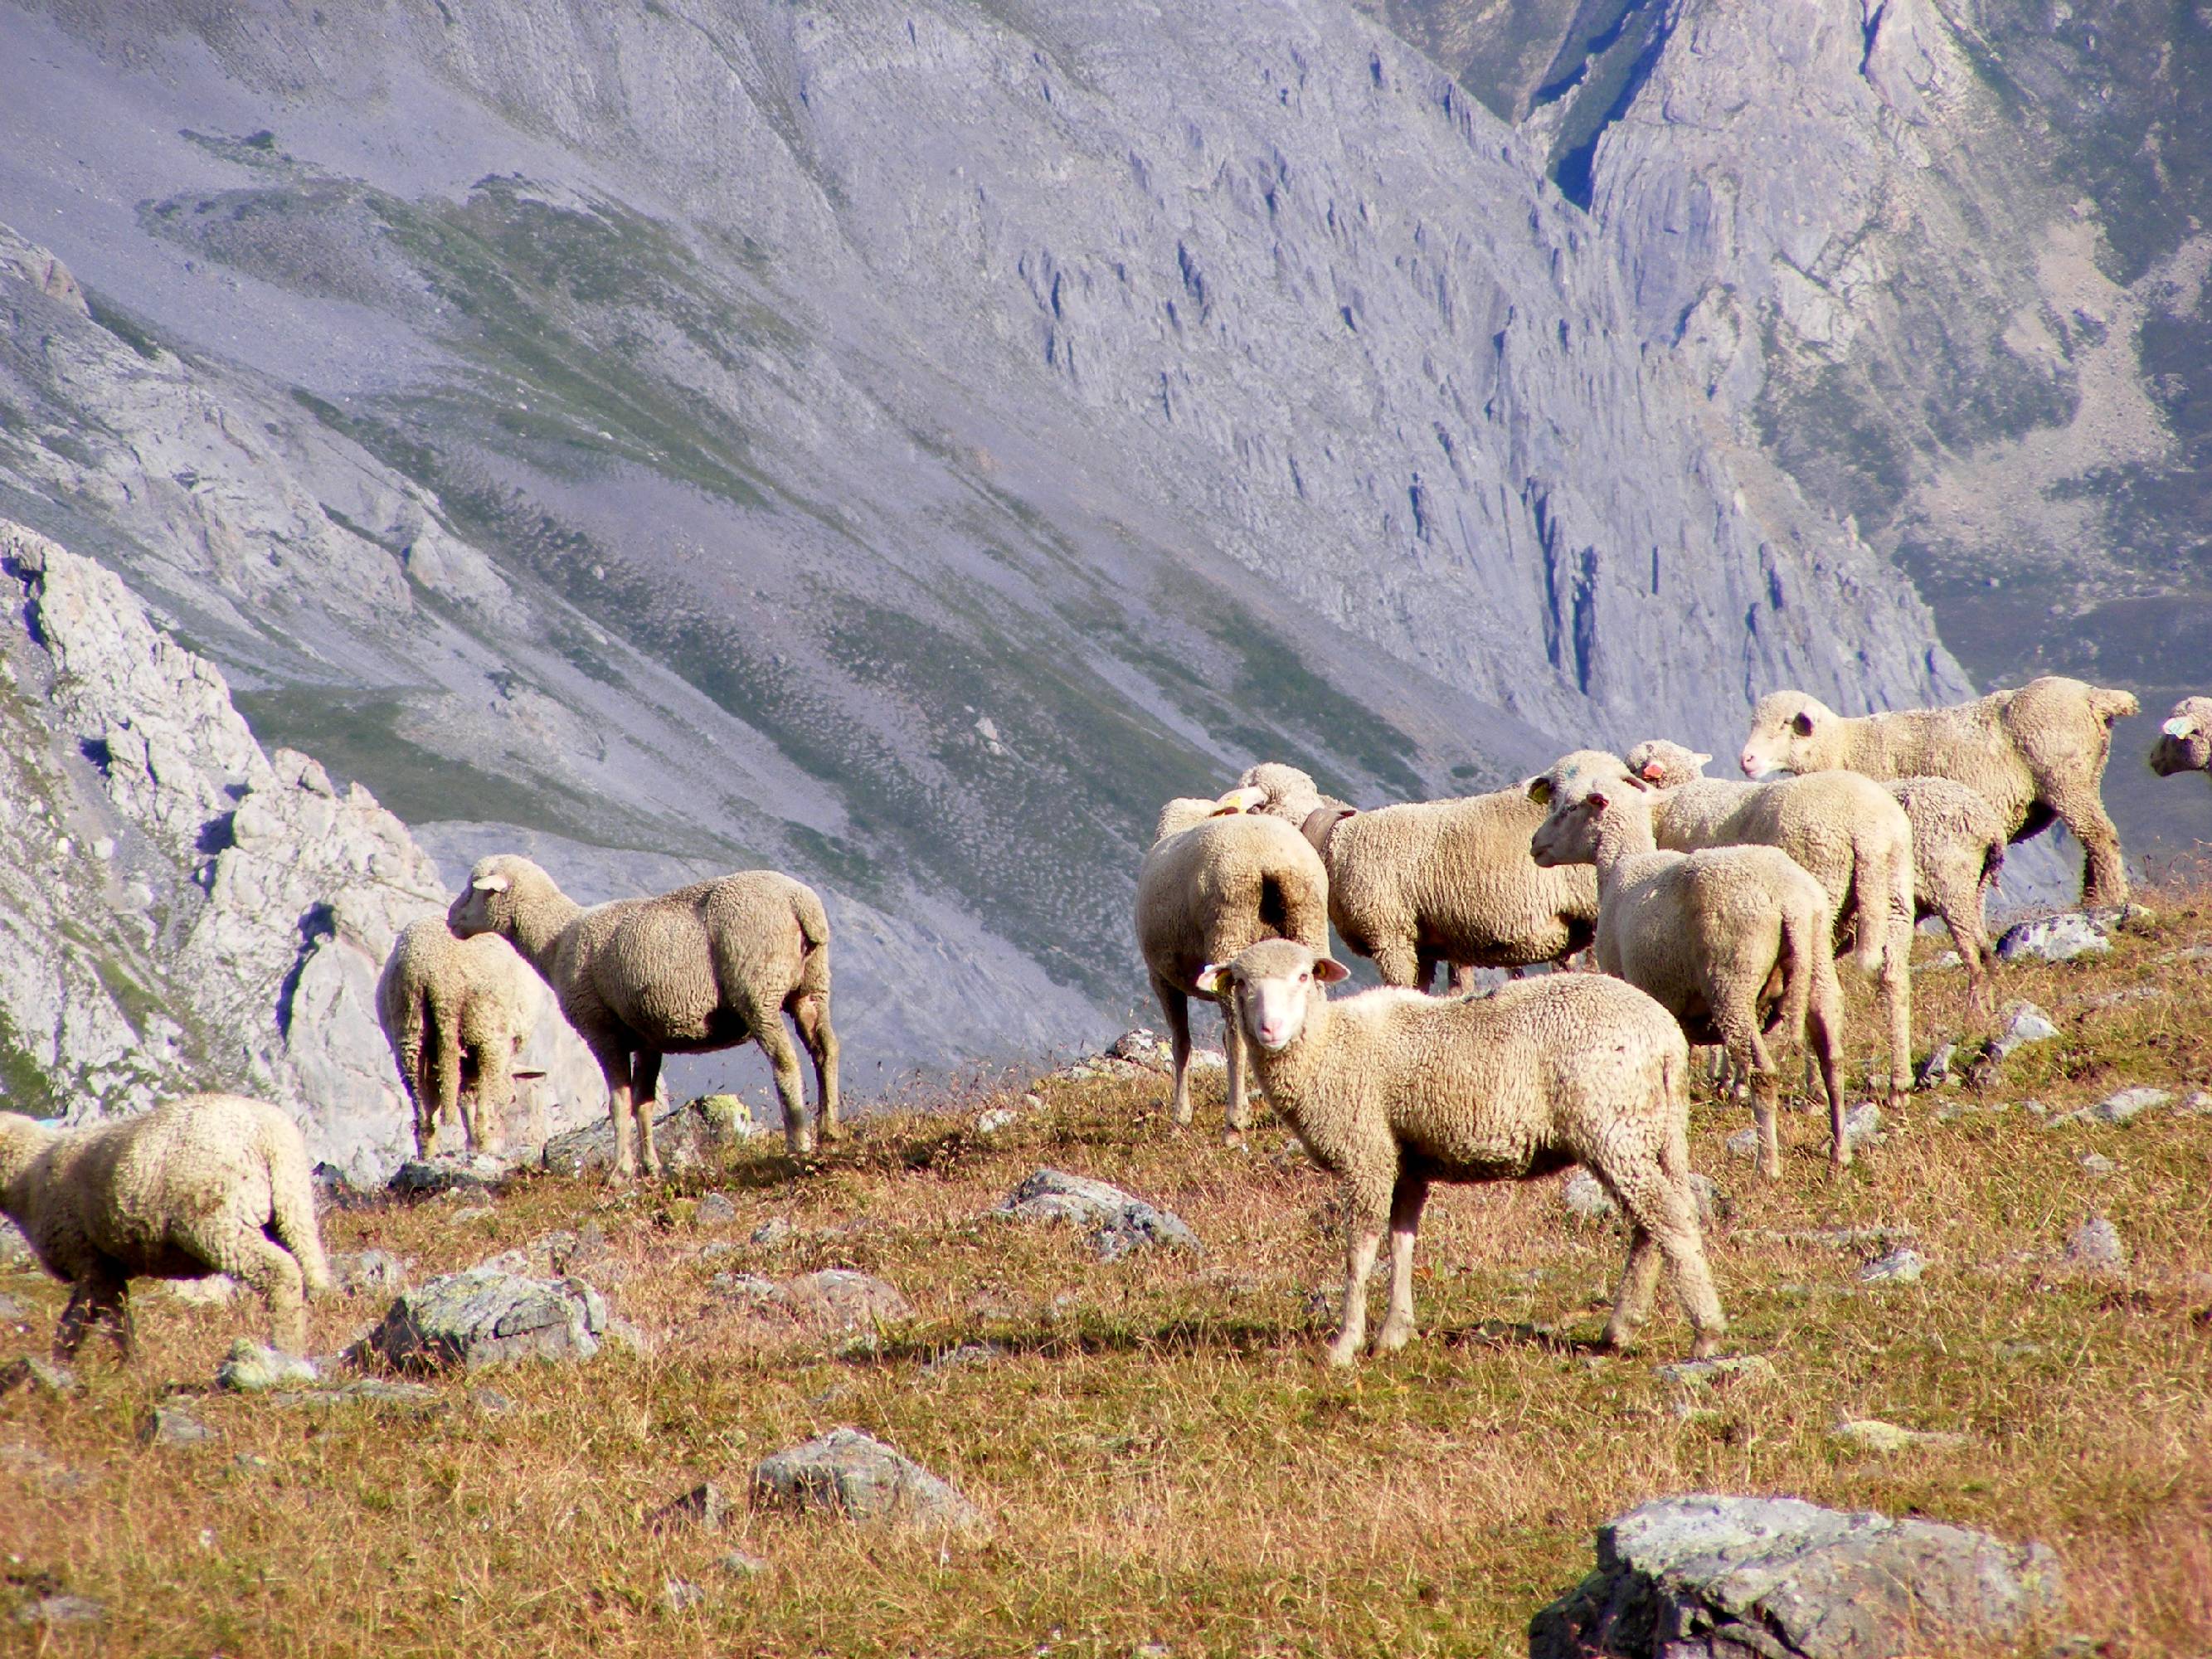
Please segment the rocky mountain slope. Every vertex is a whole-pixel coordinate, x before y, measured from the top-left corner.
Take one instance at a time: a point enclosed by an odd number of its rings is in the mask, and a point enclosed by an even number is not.
[[[1991,8],[1961,0],[1808,0],[1765,9],[1686,0],[1375,0],[1384,17],[1462,74],[1469,88],[1546,152],[1548,172],[1615,250],[1643,339],[1674,357],[1715,414],[1915,575],[1954,650],[1985,684],[2065,672],[2136,689],[2146,714],[2123,728],[2108,796],[2130,841],[2185,847],[2212,838],[2212,797],[2153,781],[2139,763],[2170,702],[2212,678],[2212,24],[2201,5],[2067,3]]]

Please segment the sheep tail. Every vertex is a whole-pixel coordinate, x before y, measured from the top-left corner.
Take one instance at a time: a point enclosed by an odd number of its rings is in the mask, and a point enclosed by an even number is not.
[[[313,1294],[329,1289],[332,1280],[316,1223],[312,1176],[303,1142],[295,1132],[273,1136],[267,1152],[272,1202],[272,1227],[277,1237],[301,1266],[307,1290]]]
[[[817,894],[807,888],[796,896],[794,913],[802,937],[810,952],[830,943],[830,927],[825,908]]]
[[[2124,690],[2090,687],[2087,700],[2092,712],[2109,728],[2117,718],[2136,715],[2141,707],[2136,696]]]

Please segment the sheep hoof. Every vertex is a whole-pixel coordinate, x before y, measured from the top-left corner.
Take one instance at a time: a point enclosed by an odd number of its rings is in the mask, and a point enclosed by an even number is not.
[[[1411,1323],[1395,1327],[1386,1323],[1374,1340],[1373,1352],[1379,1356],[1397,1352],[1407,1346],[1416,1333]]]
[[[1701,1334],[1694,1340],[1691,1352],[1692,1360],[1704,1360],[1712,1358],[1718,1355],[1722,1346],[1718,1336],[1711,1334]]]
[[[1345,1370],[1353,1366],[1358,1358],[1356,1349],[1347,1348],[1340,1342],[1334,1345],[1328,1350],[1326,1362],[1332,1370]]]

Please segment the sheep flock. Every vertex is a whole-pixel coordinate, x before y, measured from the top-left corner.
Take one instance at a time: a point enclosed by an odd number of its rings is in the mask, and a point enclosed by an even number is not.
[[[1137,874],[1133,933],[1173,1044],[1170,1126],[1190,1123],[1191,1000],[1218,1006],[1228,1063],[1227,1134],[1241,1137],[1256,1093],[1345,1190],[1345,1300],[1330,1362],[1352,1364],[1366,1345],[1366,1286],[1386,1232],[1391,1243],[1388,1310],[1371,1346],[1386,1352],[1412,1340],[1413,1243],[1431,1185],[1535,1179],[1579,1164],[1626,1216],[1630,1240],[1607,1341],[1627,1343],[1663,1270],[1692,1328],[1695,1355],[1711,1354],[1727,1328],[1701,1238],[1686,1133],[1691,1043],[1721,1045],[1754,1107],[1762,1176],[1781,1179],[1775,1109],[1789,1074],[1776,1051],[1795,1049],[1829,1109],[1832,1171],[1849,1164],[1839,955],[1875,974],[1884,999],[1887,1091],[1909,1087],[1909,936],[1917,917],[1941,916],[1957,941],[1979,1017],[1993,1018],[1996,973],[1984,908],[2009,843],[2063,822],[2086,849],[2083,904],[2130,914],[2118,835],[2100,799],[2113,720],[2136,709],[2128,693],[2051,676],[1956,707],[1844,717],[1798,690],[1759,702],[1738,758],[1746,784],[1702,777],[1709,756],[1659,739],[1620,755],[1581,749],[1512,787],[1459,799],[1352,806],[1285,763],[1255,763],[1223,793],[1165,802]],[[774,1072],[790,1156],[806,1159],[841,1133],[828,909],[812,889],[774,871],[740,872],[676,891],[584,907],[526,857],[482,859],[447,913],[409,926],[394,948],[378,999],[419,1155],[434,1155],[449,1125],[473,1153],[513,1140],[514,1060],[529,1031],[526,974],[538,973],[602,1070],[617,1183],[660,1176],[653,1114],[664,1056],[758,1044]],[[327,1283],[300,1133],[276,1108],[214,1093],[173,1100],[136,1119],[67,1130],[0,1114],[0,1206],[74,1293],[54,1342],[66,1354],[99,1326],[128,1346],[127,1281],[228,1273],[265,1296],[280,1347],[303,1346],[302,1300]],[[2168,719],[2150,763],[2160,774],[2212,770],[2212,700],[2189,698]],[[1347,951],[1375,961],[1384,987],[1331,996],[1350,971],[1330,953],[1331,927]],[[544,1139],[535,1109],[516,1152]],[[814,1072],[811,1108],[801,1083],[800,1049]]]

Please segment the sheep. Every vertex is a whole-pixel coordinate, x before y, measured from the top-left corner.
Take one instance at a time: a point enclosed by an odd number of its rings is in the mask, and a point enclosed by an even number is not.
[[[1631,1220],[1629,1252],[1605,1340],[1622,1348],[1647,1310],[1662,1259],[1694,1328],[1694,1356],[1711,1355],[1726,1328],[1698,1230],[1686,1142],[1686,1042],[1667,1012],[1632,986],[1592,975],[1557,975],[1507,986],[1486,998],[1437,999],[1408,988],[1383,988],[1331,1002],[1324,988],[1347,976],[1341,964],[1296,940],[1260,942],[1203,970],[1199,981],[1242,1028],[1266,1092],[1317,1163],[1342,1177],[1348,1205],[1347,1265],[1341,1325],[1328,1354],[1332,1366],[1352,1364],[1366,1333],[1366,1285],[1387,1224],[1392,1243],[1389,1310],[1373,1345],[1378,1355],[1401,1348],[1414,1334],[1411,1268],[1420,1217],[1431,1183],[1534,1179],[1579,1162],[1603,1184]]]
[[[401,932],[376,988],[379,1018],[414,1110],[416,1155],[425,1158],[437,1155],[441,1127],[461,1118],[469,1150],[492,1150],[503,1137],[506,1115],[515,1101],[514,1062],[532,1033],[532,993],[522,977],[529,971],[513,948],[495,933],[459,939],[440,916],[413,921]],[[533,1091],[526,1138],[533,1146],[544,1140],[544,1106]]]
[[[1824,891],[1832,937],[1855,935],[1858,965],[1876,976],[1883,1000],[1889,1041],[1887,1095],[1893,1107],[1901,1103],[1911,1085],[1910,954],[1915,910],[1913,846],[1909,819],[1901,805],[1878,783],[1850,772],[1826,773],[1760,785],[1696,776],[1694,752],[1655,739],[1630,750],[1626,769],[1651,782],[1650,767],[1690,772],[1683,783],[1653,793],[1649,804],[1656,842],[1661,850],[1687,852],[1731,844],[1778,847],[1815,878]]]
[[[1652,826],[1652,791],[1615,756],[1577,750],[1529,786],[1530,797],[1547,812],[1531,842],[1537,864],[1595,863],[1601,895],[1595,954],[1601,969],[1638,986],[1674,1015],[1692,1041],[1724,1042],[1738,1075],[1749,1078],[1765,1176],[1779,1176],[1775,1071],[1761,1033],[1776,1026],[1808,1036],[1830,1109],[1832,1169],[1838,1172],[1851,1161],[1836,1070],[1843,1024],[1827,897],[1820,883],[1781,849],[1765,845],[1726,845],[1687,854],[1657,849]],[[1762,1023],[1770,1008],[1779,1018]]]
[[[1186,1127],[1192,1118],[1188,1075],[1191,1047],[1188,1006],[1200,969],[1261,939],[1288,936],[1325,952],[1328,942],[1328,881],[1320,857],[1296,830],[1272,817],[1255,816],[1249,810],[1262,799],[1258,789],[1239,787],[1215,800],[1185,799],[1170,801],[1159,815],[1152,845],[1139,866],[1135,908],[1135,931],[1148,977],[1170,1030],[1173,1077],[1170,1113],[1174,1124]],[[1234,1023],[1224,1018],[1224,1044],[1227,1064],[1226,1133],[1232,1141],[1246,1130],[1249,1113],[1243,1045]]]
[[[1267,792],[1265,811],[1299,826],[1321,854],[1328,872],[1330,918],[1348,950],[1375,960],[1387,984],[1427,989],[1437,963],[1448,963],[1455,991],[1471,991],[1474,967],[1518,969],[1561,959],[1589,944],[1597,909],[1595,878],[1580,867],[1540,872],[1528,857],[1528,837],[1542,817],[1521,787],[1472,797],[1396,805],[1364,812],[1320,793],[1310,775],[1270,762],[1247,769],[1239,782]]]
[[[2081,842],[2086,854],[2081,902],[2085,908],[2126,908],[2130,893],[2119,837],[2099,794],[2114,720],[2138,712],[2138,699],[2124,690],[2094,687],[2078,680],[2048,675],[1962,705],[1843,717],[1801,690],[1773,692],[1758,702],[1739,761],[1747,777],[1777,769],[1798,773],[1850,769],[1877,780],[1922,775],[1947,777],[1978,791],[1998,811],[2008,843],[2021,841],[2057,820]]]
[[[271,1313],[273,1346],[297,1356],[306,1353],[304,1296],[325,1291],[332,1282],[316,1224],[308,1158],[299,1129],[280,1108],[228,1094],[200,1094],[174,1098],[130,1119],[68,1129],[0,1112],[0,1209],[20,1227],[46,1269],[73,1287],[52,1342],[56,1359],[71,1359],[92,1328],[105,1326],[120,1356],[128,1358],[132,1337],[127,1284],[131,1278],[198,1279],[226,1273],[262,1294]]]
[[[447,916],[452,931],[464,939],[493,932],[506,939],[555,991],[563,1014],[598,1060],[606,1083],[616,1144],[613,1180],[662,1172],[651,1123],[663,1056],[714,1051],[756,1040],[769,1060],[785,1115],[787,1146],[794,1157],[812,1152],[816,1135],[802,1095],[798,1058],[781,1016],[789,1013],[814,1062],[821,1139],[833,1140],[838,1134],[838,1043],[831,1024],[828,921],[820,896],[805,884],[771,871],[741,872],[656,896],[618,901],[586,908],[568,897],[541,867],[519,854],[496,854],[479,860]]]
[[[1889,780],[1882,786],[1902,809],[1911,833],[1913,920],[1938,915],[1945,921],[1959,950],[1968,979],[1970,1001],[1985,1018],[1994,1012],[1992,985],[1996,958],[1985,923],[1986,896],[2001,873],[2007,840],[1996,811],[1976,792],[1948,778],[1917,776]],[[1700,770],[1712,757],[1670,742],[1655,739],[1638,744],[1626,757],[1631,771],[1662,790],[1674,791],[1692,783],[1705,788],[1745,791],[1759,787],[1705,778]],[[1662,847],[1680,845],[1669,840],[1663,804],[1655,814],[1655,831]]]
[[[2186,771],[2212,772],[2212,697],[2186,696],[2176,702],[2148,760],[2152,770],[2162,778]]]

